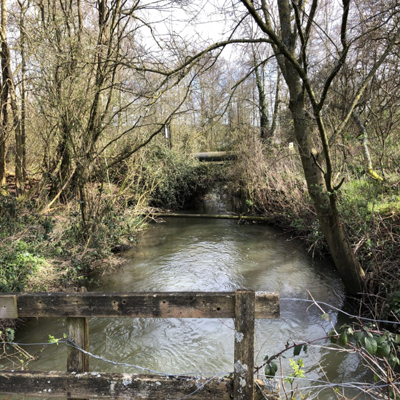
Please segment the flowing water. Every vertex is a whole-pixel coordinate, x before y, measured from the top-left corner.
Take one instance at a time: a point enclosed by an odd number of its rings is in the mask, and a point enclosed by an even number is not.
[[[259,291],[279,291],[281,298],[281,316],[279,320],[256,320],[256,349],[257,363],[261,364],[265,356],[274,354],[284,349],[287,341],[310,340],[325,336],[331,328],[330,322],[323,320],[319,309],[301,300],[308,298],[307,290],[316,299],[340,308],[344,301],[343,286],[330,262],[313,260],[297,240],[293,240],[279,230],[265,225],[253,224],[241,225],[236,221],[183,218],[185,219],[167,219],[164,223],[153,224],[142,236],[138,248],[127,254],[127,261],[121,268],[102,278],[91,291],[232,291],[238,288],[247,288]],[[233,372],[233,321],[228,319],[94,319],[90,321],[90,351],[106,359],[140,366],[165,373],[183,374]],[[309,346],[307,353],[302,353],[298,358],[303,358],[306,380],[298,380],[301,387],[311,386],[310,380],[329,380],[334,382],[363,381],[367,373],[355,354],[341,353],[324,347],[328,342],[318,342],[318,347]],[[65,322],[62,318],[57,320],[42,319],[29,322],[17,339],[26,342],[47,342],[49,334],[60,338],[65,330]],[[38,361],[30,364],[30,370],[66,370],[66,350],[64,345],[56,346],[46,346]],[[91,371],[136,373],[137,369],[114,365],[101,360],[90,359]],[[328,309],[332,323],[340,325],[345,322],[337,312]],[[294,356],[291,350],[283,362],[284,375],[290,375],[289,358]],[[324,390],[319,398],[334,398],[332,390]],[[29,349],[33,354],[42,347],[38,346]]]

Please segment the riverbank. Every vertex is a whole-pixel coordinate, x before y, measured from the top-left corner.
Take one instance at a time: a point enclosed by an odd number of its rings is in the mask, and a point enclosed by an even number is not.
[[[121,209],[115,201],[113,205],[113,211],[96,220],[96,230],[92,230],[90,237],[84,237],[77,209],[78,205],[72,202],[46,213],[41,213],[32,202],[20,202],[12,196],[2,196],[0,207],[0,214],[2,229],[1,235],[0,252],[2,267],[0,274],[0,288],[2,292],[27,291],[54,291],[67,290],[87,284],[94,272],[108,271],[114,266],[119,264],[120,260],[112,253],[111,249],[116,243],[125,242],[134,244],[138,233],[145,228],[145,218],[136,209]]]
[[[339,210],[355,253],[366,274],[366,282],[365,289],[361,296],[363,304],[363,312],[376,319],[397,320],[400,316],[400,195],[400,183],[399,176],[395,174],[387,174],[383,182],[374,180],[366,174],[356,174],[349,168],[344,170],[338,181],[343,178],[344,182],[338,193]],[[302,239],[309,252],[316,257],[329,257],[329,251],[321,230],[309,195],[298,155],[286,147],[274,148],[264,145],[259,141],[249,141],[240,152],[240,157],[236,164],[229,167],[227,174],[230,184],[227,188],[230,194],[242,199],[242,205],[248,213],[262,215],[268,221],[290,233],[295,237]]]
[[[130,259],[115,273],[100,279],[98,285],[90,287],[90,292],[167,291],[188,292],[205,291],[212,292],[233,291],[237,288],[252,288],[257,291],[278,291],[283,300],[280,305],[281,319],[273,321],[256,321],[257,366],[261,365],[265,356],[274,354],[280,349],[284,349],[287,340],[307,337],[311,339],[323,337],[330,324],[327,320],[321,323],[319,310],[307,302],[291,301],[292,297],[305,299],[307,287],[317,299],[328,302],[339,309],[343,303],[343,287],[338,277],[326,263],[316,262],[300,247],[298,242],[274,227],[257,224],[240,224],[236,221],[183,218],[172,218],[163,223],[152,224],[142,233],[139,250],[125,256]],[[90,351],[109,360],[133,363],[153,370],[176,374],[197,371],[232,371],[234,332],[233,321],[228,319],[187,320],[167,319],[99,319],[90,321]],[[42,343],[48,333],[61,339],[66,327],[60,321],[56,324],[41,319],[40,323],[34,321],[24,328],[17,338]],[[346,358],[346,353],[331,351],[329,357],[324,350],[316,348],[316,358],[321,361],[331,380],[340,380],[344,377],[336,370],[336,363]],[[65,370],[65,358],[57,357],[60,346],[46,347],[46,354],[41,355],[39,362],[41,370]],[[91,360],[91,371],[135,373],[134,369]],[[314,367],[315,359],[310,347],[309,353],[300,355],[306,367],[307,379],[318,379],[318,373]],[[292,373],[288,359],[293,353],[293,348],[283,362],[285,376]],[[215,197],[207,196],[206,206],[211,209]],[[337,321],[337,312],[329,312],[333,322]],[[39,365],[31,363],[30,370],[38,370]],[[364,373],[361,364],[355,376]],[[346,374],[347,379],[352,381],[352,376]],[[259,374],[264,375],[264,367]]]
[[[95,276],[112,273],[124,260],[115,253],[138,244],[140,234],[146,227],[152,213],[159,211],[158,206],[171,209],[181,208],[192,203],[195,198],[202,195],[212,183],[210,176],[210,167],[180,153],[162,148],[155,148],[140,155],[123,170],[111,171],[106,182],[90,182],[86,188],[85,218],[83,220],[81,203],[73,192],[60,197],[53,201],[50,184],[46,184],[46,180],[31,179],[32,184],[27,185],[25,194],[15,197],[15,184],[13,175],[8,176],[7,185],[0,196],[0,261],[2,265],[0,272],[0,292],[24,292],[72,291],[91,284]],[[13,328],[13,324],[8,323],[0,329],[3,339],[7,333],[5,327]],[[69,190],[77,190],[72,186]]]

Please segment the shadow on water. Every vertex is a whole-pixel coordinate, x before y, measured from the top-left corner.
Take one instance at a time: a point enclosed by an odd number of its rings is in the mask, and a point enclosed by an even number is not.
[[[307,299],[307,289],[316,300],[320,300],[339,308],[343,306],[344,298],[343,286],[330,262],[313,260],[297,240],[293,240],[279,230],[269,226],[254,224],[241,225],[236,221],[181,218],[151,225],[143,235],[138,249],[127,254],[128,261],[118,270],[102,279],[93,291],[230,291],[240,288],[249,288],[258,291],[279,291],[281,298],[281,318],[277,320],[257,320],[256,325],[256,349],[257,363],[261,364],[265,355],[272,355],[285,348],[287,341],[310,340],[325,336],[331,328],[330,323],[321,319],[321,312],[314,306],[300,300]],[[90,351],[111,360],[138,365],[154,370],[169,373],[201,373],[229,372],[233,370],[233,320],[179,319],[160,320],[154,319],[92,319],[90,323]],[[308,349],[308,353],[298,356],[304,360],[306,380],[299,385],[310,386],[310,378],[335,381],[363,381],[367,374],[356,355],[338,352],[324,347],[326,341]],[[60,337],[65,330],[65,320],[32,320],[18,337],[19,341],[46,342],[49,334]],[[33,370],[65,370],[66,351],[63,346],[53,346],[44,350],[37,363],[30,365]],[[136,369],[112,365],[104,361],[91,359],[91,371],[140,372]],[[292,352],[283,360],[284,374],[290,374],[289,358],[294,356]],[[326,390],[318,396],[325,399],[336,398],[331,391]],[[334,325],[338,320],[337,313],[327,309]]]

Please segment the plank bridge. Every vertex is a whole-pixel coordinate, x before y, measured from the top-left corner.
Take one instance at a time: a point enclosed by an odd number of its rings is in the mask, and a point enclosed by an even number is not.
[[[68,349],[65,372],[0,371],[0,393],[40,397],[62,397],[72,399],[146,399],[189,398],[193,400],[207,399],[224,400],[254,400],[263,399],[267,395],[271,398],[278,398],[278,393],[266,393],[263,381],[254,379],[254,349],[255,319],[267,319],[280,318],[279,293],[256,292],[242,289],[233,292],[97,293],[82,292],[78,293],[21,293],[0,295],[0,318],[67,317],[67,327],[68,341],[73,344]],[[95,317],[162,318],[234,318],[235,323],[234,356],[234,376],[215,379],[176,375],[125,374],[89,372],[89,329],[88,318]]]

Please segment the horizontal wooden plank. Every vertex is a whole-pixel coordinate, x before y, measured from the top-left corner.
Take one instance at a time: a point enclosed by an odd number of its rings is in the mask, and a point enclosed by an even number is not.
[[[146,293],[99,293],[35,293],[17,294],[18,317],[112,317],[171,318],[235,318],[235,292],[170,292],[158,293],[154,292]],[[279,293],[257,292],[256,297],[256,305],[255,316],[260,319],[273,318],[279,318]]]
[[[233,393],[233,386],[232,379],[224,378],[216,379],[206,383],[210,379],[180,376],[169,377],[150,375],[87,373],[81,374],[54,372],[33,372],[24,371],[20,372],[0,372],[0,393],[18,395],[45,397],[64,397],[75,399],[87,398],[96,399],[141,399],[164,400],[169,398],[175,399],[190,395],[191,400],[209,399],[230,400]]]
[[[212,219],[228,219],[233,220],[254,221],[259,221],[266,222],[266,218],[261,216],[237,215],[212,214],[195,214],[173,213],[155,213],[150,215],[153,217],[170,218],[189,218]]]

